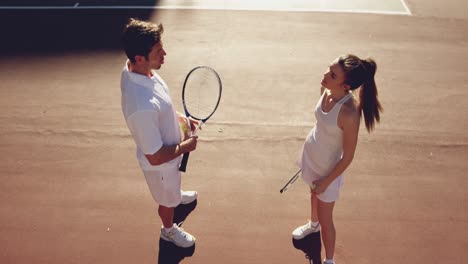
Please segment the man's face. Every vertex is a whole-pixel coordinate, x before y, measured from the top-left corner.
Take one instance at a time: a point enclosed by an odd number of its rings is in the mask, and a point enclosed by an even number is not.
[[[164,64],[164,58],[166,55],[166,53],[164,49],[161,40],[160,42],[154,45],[148,55],[147,63],[148,61],[148,67],[151,69],[157,70],[161,68],[162,64]]]

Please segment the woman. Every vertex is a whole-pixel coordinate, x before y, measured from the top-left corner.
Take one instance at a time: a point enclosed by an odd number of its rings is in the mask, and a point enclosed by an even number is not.
[[[292,234],[294,239],[300,239],[314,232],[322,231],[322,239],[326,254],[325,264],[334,264],[334,256],[336,233],[333,222],[332,215],[335,202],[338,198],[343,179],[343,173],[353,160],[358,138],[361,114],[363,114],[366,127],[369,133],[374,129],[375,121],[379,122],[382,109],[377,97],[378,94],[374,78],[376,70],[376,62],[372,59],[361,59],[354,55],[345,55],[336,59],[329,67],[322,80],[321,97],[318,102],[315,109],[316,124],[307,137],[304,144],[301,157],[298,162],[302,170],[302,178],[311,188],[311,220],[305,225],[294,230]],[[352,91],[360,88],[358,100],[354,98]]]

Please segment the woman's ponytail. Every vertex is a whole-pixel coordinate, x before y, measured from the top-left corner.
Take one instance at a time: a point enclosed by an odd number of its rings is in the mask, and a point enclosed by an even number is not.
[[[360,107],[363,114],[366,127],[369,132],[373,130],[375,125],[375,121],[380,122],[380,113],[383,109],[378,99],[378,93],[374,77],[376,72],[377,66],[373,59],[369,58],[361,61],[366,73],[367,77],[362,84],[359,94]]]
[[[378,93],[374,77],[377,69],[377,66],[374,60],[370,58],[363,60],[354,55],[349,54],[339,57],[338,62],[341,66],[345,74],[345,82],[350,86],[350,90],[354,90],[361,87],[359,94],[359,105],[361,113],[364,115],[364,119],[367,130],[370,132],[374,129],[375,123],[380,121],[380,113],[383,109],[378,99]]]

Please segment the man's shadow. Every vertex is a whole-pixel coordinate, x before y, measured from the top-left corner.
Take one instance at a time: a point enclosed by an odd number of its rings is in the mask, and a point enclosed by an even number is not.
[[[305,253],[305,257],[313,264],[321,264],[322,259],[321,256],[321,234],[319,230],[318,232],[316,232],[312,233],[305,237],[297,240],[293,238],[292,241],[295,248],[300,250],[304,252]]]
[[[193,255],[195,250],[195,243],[192,247],[186,248],[179,247],[174,244],[173,243],[160,238],[159,243],[159,251],[158,264],[177,264],[181,262],[185,257],[189,257]],[[174,213],[174,217],[173,222],[181,226],[183,222],[191,212],[195,209],[197,204],[197,199],[191,203],[187,204],[181,204],[176,207]]]

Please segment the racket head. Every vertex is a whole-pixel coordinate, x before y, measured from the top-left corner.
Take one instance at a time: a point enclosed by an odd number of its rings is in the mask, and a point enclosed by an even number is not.
[[[192,69],[187,75],[184,81],[182,92],[182,100],[184,109],[186,116],[198,120],[205,122],[207,120],[212,116],[218,107],[221,98],[222,88],[221,80],[217,72],[213,69],[207,66],[199,66]]]

